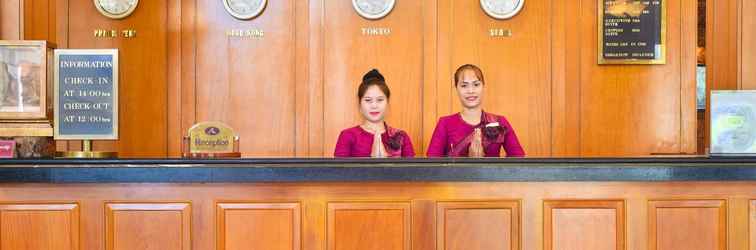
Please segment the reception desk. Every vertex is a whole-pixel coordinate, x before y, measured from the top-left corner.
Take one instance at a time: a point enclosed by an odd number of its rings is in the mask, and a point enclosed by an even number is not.
[[[390,249],[424,250],[437,249],[581,249],[680,249],[756,249],[756,176],[756,158],[635,158],[631,159],[409,159],[405,160],[327,159],[151,160],[0,160],[0,249],[196,249],[311,249],[315,250]]]

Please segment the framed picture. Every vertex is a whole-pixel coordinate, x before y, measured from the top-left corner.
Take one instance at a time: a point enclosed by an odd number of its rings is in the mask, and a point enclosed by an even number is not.
[[[598,64],[666,64],[666,4],[666,0],[598,0]]]
[[[49,84],[47,71],[49,58],[52,52],[46,41],[0,41],[0,120],[18,120],[43,119],[47,118],[50,103],[47,96]]]

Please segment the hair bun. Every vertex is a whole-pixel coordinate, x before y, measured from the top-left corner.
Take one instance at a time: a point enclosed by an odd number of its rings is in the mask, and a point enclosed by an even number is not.
[[[385,81],[385,79],[383,75],[376,69],[372,69],[363,76],[363,82],[367,82],[370,80],[376,79],[381,81]]]

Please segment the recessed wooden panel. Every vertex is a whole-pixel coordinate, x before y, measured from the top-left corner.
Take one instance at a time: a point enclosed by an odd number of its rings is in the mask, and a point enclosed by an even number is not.
[[[295,144],[295,17],[294,1],[268,1],[264,12],[259,16],[250,20],[238,20],[229,15],[224,8],[223,1],[211,0],[197,0],[196,57],[196,121],[222,121],[234,128],[241,138],[240,151],[246,156],[294,156]],[[263,31],[263,37],[237,37],[228,35],[228,31]]]
[[[625,222],[624,201],[610,200],[553,200],[544,202],[544,250],[556,249],[563,250],[604,250],[608,249],[625,250]]]
[[[581,41],[567,50],[580,50],[579,58],[571,58],[570,63],[579,63],[580,81],[580,148],[582,155],[602,156],[639,155],[648,155],[654,153],[666,153],[695,152],[695,147],[681,147],[684,141],[695,141],[695,134],[680,131],[695,124],[695,114],[689,112],[681,113],[681,110],[695,110],[695,103],[687,101],[694,92],[695,79],[683,75],[694,74],[691,70],[695,68],[695,32],[680,33],[684,30],[696,31],[695,18],[684,19],[683,15],[694,15],[683,10],[695,9],[696,0],[666,0],[666,7],[667,64],[663,65],[597,65],[598,42],[596,38],[598,30],[597,21],[598,5],[602,1],[588,0],[575,0],[575,4],[580,4],[580,24],[573,29],[577,34],[572,38]],[[681,20],[692,20],[687,23]]]
[[[68,48],[77,49],[119,49],[119,140],[115,142],[105,141],[94,142],[94,150],[119,151],[119,157],[165,157],[167,150],[167,103],[168,35],[171,31],[168,26],[168,11],[169,7],[168,1],[140,1],[135,11],[128,17],[118,20],[109,19],[99,13],[91,0],[68,0],[68,10],[57,11],[68,16]],[[118,37],[112,38],[94,37],[95,29],[114,30],[118,31]],[[127,29],[136,30],[136,37],[124,38],[120,32]]]
[[[0,204],[0,250],[75,250],[79,249],[79,209],[77,204]]]
[[[354,249],[377,250],[410,250],[411,221],[410,204],[402,202],[382,203],[363,202],[359,203],[337,203],[328,203],[327,224],[327,250],[350,250]]]
[[[456,68],[464,64],[475,64],[482,68],[485,80],[483,107],[485,111],[505,116],[516,131],[520,141],[528,156],[551,156],[551,46],[552,0],[529,0],[519,14],[508,20],[495,20],[484,13],[478,1],[455,1],[445,0],[439,2],[439,35],[438,103],[439,117],[462,110],[452,78]],[[492,29],[495,33],[499,30],[511,31],[511,37],[491,36]],[[424,128],[432,131],[435,124],[429,124]]]
[[[105,212],[106,222],[105,232],[106,238],[106,250],[114,250],[150,249],[173,250],[191,250],[191,209],[189,203],[107,203]]]
[[[323,82],[324,155],[332,156],[335,143],[341,130],[361,123],[363,119],[358,110],[357,88],[364,74],[373,68],[378,69],[384,76],[391,91],[391,96],[386,118],[389,125],[406,131],[411,138],[416,152],[419,154],[423,144],[421,138],[422,129],[423,73],[423,32],[431,32],[424,29],[423,16],[427,1],[396,1],[396,5],[389,15],[379,20],[369,21],[359,16],[353,9],[351,1],[335,0],[324,0],[324,37]],[[390,29],[390,35],[364,35],[362,30],[376,28]]]
[[[648,206],[649,232],[649,250],[672,250],[679,249],[702,250],[725,250],[727,246],[727,208],[724,200],[669,200],[665,201],[650,201]]]
[[[520,249],[520,205],[518,201],[471,202],[439,202],[437,206],[437,245],[440,250],[478,250]]]
[[[278,250],[301,250],[301,207],[299,203],[218,203],[216,208],[217,214],[217,250],[255,249]]]

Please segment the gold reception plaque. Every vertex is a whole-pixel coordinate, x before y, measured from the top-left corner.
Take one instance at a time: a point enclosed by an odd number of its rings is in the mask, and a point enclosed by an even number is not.
[[[191,127],[188,132],[188,136],[184,138],[184,152],[182,156],[192,158],[216,158],[239,157],[241,156],[238,150],[238,142],[239,138],[231,128],[222,122],[201,122]]]

